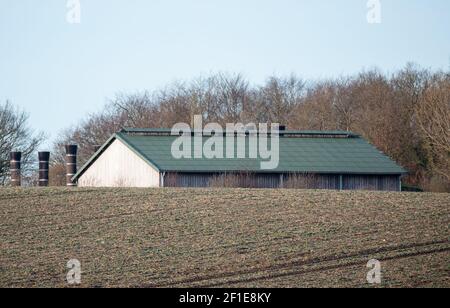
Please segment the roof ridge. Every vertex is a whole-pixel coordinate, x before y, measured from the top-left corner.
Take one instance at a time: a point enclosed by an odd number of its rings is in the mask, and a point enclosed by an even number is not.
[[[358,138],[361,136],[349,131],[343,131],[337,130],[333,131],[311,130],[286,130],[284,131],[280,131],[280,136],[299,137],[311,136],[320,137],[337,137]],[[172,129],[164,128],[122,128],[118,133],[131,134],[164,135],[172,135]],[[213,134],[205,134],[204,132],[204,136],[210,136]],[[192,133],[199,133],[195,130],[192,130]],[[224,136],[228,132],[224,131]]]

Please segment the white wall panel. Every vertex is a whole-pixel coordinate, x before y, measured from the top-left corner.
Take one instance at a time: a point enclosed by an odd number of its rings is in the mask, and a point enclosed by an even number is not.
[[[160,177],[159,172],[154,169],[150,166],[136,154],[120,141],[116,139],[107,149],[91,166],[80,178],[78,182],[78,187],[159,187],[160,183]]]

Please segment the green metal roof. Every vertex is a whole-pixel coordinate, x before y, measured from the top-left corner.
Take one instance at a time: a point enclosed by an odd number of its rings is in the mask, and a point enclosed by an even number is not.
[[[408,172],[399,166],[392,160],[362,138],[354,134],[346,132],[287,131],[285,135],[280,137],[280,156],[278,168],[271,170],[261,170],[261,162],[266,160],[248,158],[244,159],[193,159],[175,159],[171,153],[172,144],[178,136],[170,136],[167,130],[136,130],[124,130],[114,135],[108,141],[85,165],[73,179],[79,178],[90,166],[109,146],[115,139],[119,139],[134,152],[155,169],[162,172],[181,172],[198,173],[227,172],[288,173],[294,172],[309,173],[334,174],[403,174]],[[160,135],[148,135],[144,133],[165,133]],[[203,137],[203,143],[210,138]],[[224,149],[226,144],[224,139]]]

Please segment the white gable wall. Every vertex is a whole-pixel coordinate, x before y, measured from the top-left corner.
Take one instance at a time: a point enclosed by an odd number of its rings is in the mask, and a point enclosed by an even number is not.
[[[85,172],[78,180],[78,187],[160,187],[160,173],[149,165],[141,158],[120,141],[116,139],[106,150]]]

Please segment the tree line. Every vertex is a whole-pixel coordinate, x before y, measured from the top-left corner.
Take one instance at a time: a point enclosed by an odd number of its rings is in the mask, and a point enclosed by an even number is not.
[[[425,69],[413,64],[409,64],[402,69],[390,74],[383,73],[377,69],[363,71],[355,75],[316,81],[305,80],[295,75],[284,77],[270,76],[263,85],[252,85],[242,74],[214,74],[189,81],[174,83],[160,90],[117,95],[100,111],[89,116],[76,126],[63,131],[55,143],[50,178],[53,185],[64,185],[64,143],[77,143],[80,147],[79,160],[82,165],[95,151],[96,146],[103,144],[113,133],[124,127],[149,128],[170,128],[178,122],[190,123],[194,115],[202,115],[204,122],[217,122],[223,126],[227,123],[279,123],[296,130],[345,130],[360,134],[379,149],[410,171],[404,183],[430,191],[450,191],[450,71],[440,71]]]

